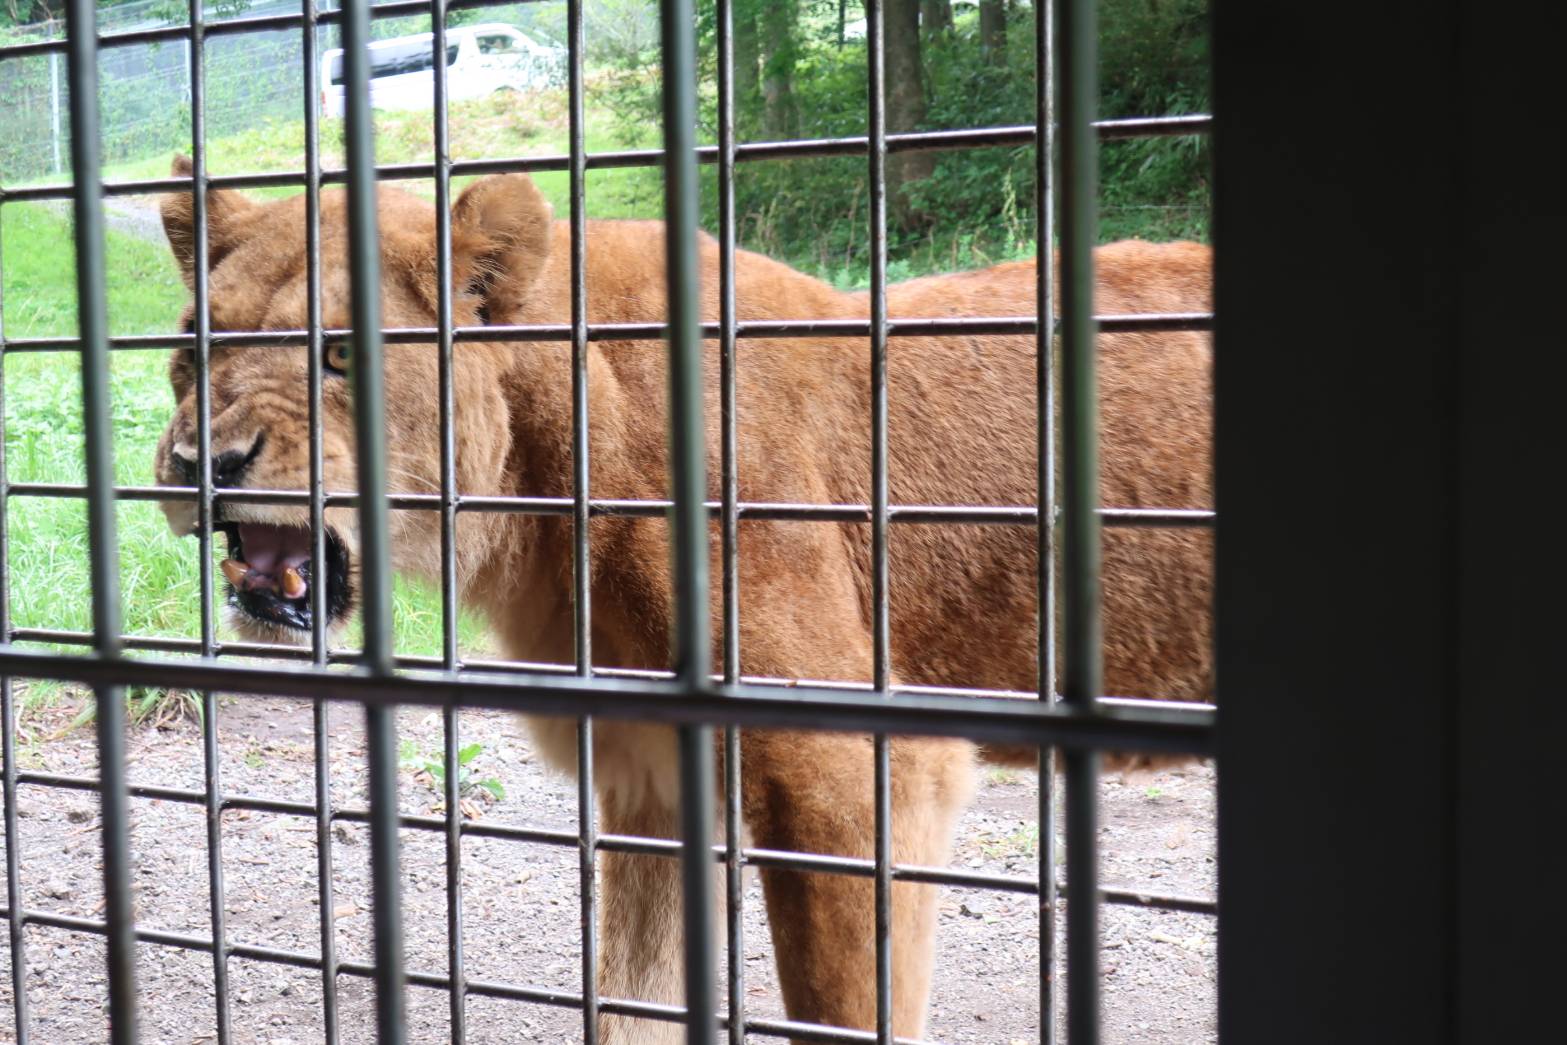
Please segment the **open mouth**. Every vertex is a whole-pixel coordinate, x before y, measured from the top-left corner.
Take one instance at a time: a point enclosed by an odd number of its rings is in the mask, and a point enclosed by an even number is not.
[[[249,616],[263,622],[308,632],[312,627],[313,588],[324,581],[328,623],[345,618],[350,604],[348,551],[330,528],[325,533],[324,579],[316,577],[312,563],[310,530],[303,528],[243,522],[225,522],[217,527],[227,536],[229,555],[220,566],[229,587],[229,602]]]

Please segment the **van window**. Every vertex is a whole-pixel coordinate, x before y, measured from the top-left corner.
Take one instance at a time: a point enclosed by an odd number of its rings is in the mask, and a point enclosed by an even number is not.
[[[516,41],[509,35],[496,34],[477,37],[479,53],[486,55],[513,54],[521,50],[516,45]]]
[[[433,66],[432,51],[429,40],[395,47],[371,48],[371,79],[431,70]],[[343,57],[341,53],[331,56],[329,80],[330,84],[335,86],[343,84]],[[449,43],[446,52],[446,59],[448,67],[455,63],[459,50],[458,43]]]

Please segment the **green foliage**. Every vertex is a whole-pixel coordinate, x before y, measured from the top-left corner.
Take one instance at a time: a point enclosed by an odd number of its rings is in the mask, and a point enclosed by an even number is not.
[[[190,19],[190,7],[189,0],[161,0],[147,9],[147,17],[171,24],[187,23]],[[251,5],[251,0],[212,0],[206,16],[216,15],[215,21],[238,17],[248,11]]]
[[[583,7],[583,39],[586,64],[595,70],[641,68],[657,64],[660,37],[657,0],[585,0]],[[513,18],[486,17],[486,20],[506,20],[521,25],[542,40],[549,40],[565,46],[568,33],[566,4],[525,5],[532,16],[531,25]]]
[[[1105,117],[1209,112],[1211,105],[1208,79],[1209,51],[1207,0],[1101,0],[1100,64],[1101,112]],[[1146,139],[1110,143],[1101,149],[1102,234],[1106,240],[1134,235],[1162,239],[1207,237],[1210,155],[1207,136]]]
[[[446,766],[443,753],[423,751],[412,739],[404,739],[400,745],[400,765],[415,774],[416,779],[422,777],[431,789],[438,794],[444,794],[446,779]],[[460,749],[457,753],[457,786],[459,796],[466,796],[481,789],[497,801],[505,799],[505,790],[501,781],[493,776],[478,779],[471,765],[483,751],[483,744],[475,742]]]
[[[889,273],[895,278],[982,265],[1034,254],[1034,151],[1030,146],[937,152],[929,175],[909,185],[907,203],[912,220],[889,230]],[[864,286],[868,279],[866,161],[855,156],[743,163],[738,167],[735,190],[739,240],[746,246],[780,258],[844,287]],[[1209,108],[1206,0],[1101,0],[1101,113],[1107,117],[1204,112]],[[960,7],[952,31],[926,35],[921,48],[928,109],[920,130],[1033,124],[1035,117],[1034,10],[1010,4],[1006,49],[999,62],[987,59],[980,44],[978,12]],[[1205,138],[1185,137],[1107,143],[1101,151],[1101,236],[1106,241],[1134,236],[1155,239],[1207,238],[1209,154]],[[782,51],[795,72],[791,88],[799,138],[828,138],[866,134],[866,46],[863,39],[837,44],[836,4],[807,1]],[[598,81],[593,102],[616,114],[624,136],[654,140],[659,118],[659,82],[654,54],[627,56],[615,73]],[[712,0],[699,6],[700,124],[705,139],[717,140],[716,21]],[[764,97],[738,77],[735,116],[738,141],[767,138]],[[752,17],[764,35],[759,57],[761,76],[779,61],[765,35],[778,20],[767,19],[765,0],[735,0],[736,23]],[[703,221],[713,229],[719,216],[716,168],[702,168]]]

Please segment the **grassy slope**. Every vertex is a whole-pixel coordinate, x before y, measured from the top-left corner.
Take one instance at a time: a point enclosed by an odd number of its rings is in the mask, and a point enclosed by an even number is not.
[[[454,161],[565,154],[568,144],[563,97],[556,91],[515,98],[503,95],[451,104],[449,146]],[[249,132],[208,142],[207,162],[210,173],[224,175],[304,170],[305,160],[303,120],[267,122]],[[593,217],[657,217],[661,210],[660,179],[656,167],[594,171],[587,174],[588,210]],[[433,138],[430,112],[376,112],[377,161],[383,164],[433,162]],[[173,151],[108,167],[104,173],[108,180],[136,180],[167,177]],[[343,166],[342,121],[323,119],[320,124],[321,165],[329,169]],[[584,139],[589,152],[628,148],[602,115],[589,115]],[[563,218],[568,208],[568,175],[563,170],[536,173],[533,177]],[[396,182],[401,188],[433,198],[433,183],[429,178]],[[256,195],[287,196],[299,190],[283,188],[257,190]],[[452,184],[459,189],[473,179],[457,177]]]

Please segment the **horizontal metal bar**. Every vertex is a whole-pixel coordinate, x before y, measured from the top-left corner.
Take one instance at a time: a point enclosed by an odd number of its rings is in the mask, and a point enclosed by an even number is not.
[[[850,1045],[875,1042],[874,1033],[787,1020],[747,1019],[743,1021],[746,1034]],[[579,993],[493,981],[466,979],[461,988],[465,994],[565,1008],[583,1008],[583,997]],[[223,948],[229,957],[312,970],[321,969],[321,958],[317,955],[249,944],[229,943]],[[600,1012],[668,1022],[683,1022],[685,1014],[683,1007],[599,996],[597,1002]],[[106,926],[102,921],[24,908],[20,913],[22,923],[93,935],[106,935]],[[213,949],[213,940],[193,935],[139,927],[134,931],[137,941],[209,954]],[[406,977],[409,985],[443,991],[452,990],[451,978],[441,973],[409,970]],[[361,962],[338,962],[338,973],[364,979],[374,979],[375,966]],[[899,1037],[896,1045],[933,1045],[929,1041]],[[0,918],[10,918],[10,908],[0,905]],[[727,1017],[720,1013],[720,1025],[727,1028]]]
[[[896,318],[887,320],[889,337],[957,337],[977,335],[1036,335],[1039,325],[1033,316],[997,317]],[[794,319],[738,322],[735,336],[750,339],[799,338],[862,338],[869,335],[869,320]],[[1097,316],[1102,333],[1159,333],[1211,331],[1212,312]],[[459,326],[452,331],[455,342],[542,342],[569,341],[572,331],[570,324]],[[274,331],[212,332],[209,340],[214,348],[264,347],[293,348],[310,344],[308,330]],[[661,323],[589,324],[586,332],[590,342],[662,340],[668,329]],[[109,338],[110,350],[134,350],[194,348],[194,335],[171,332],[157,335],[125,335]],[[9,339],[0,342],[5,353],[79,351],[79,338],[63,336]],[[423,344],[436,342],[440,334],[436,327],[383,328],[383,340],[390,344]],[[321,331],[322,344],[344,343],[353,337],[352,330],[336,328]],[[716,340],[720,332],[718,323],[703,323],[702,337]]]
[[[886,140],[889,153],[1004,147],[1032,146],[1035,135],[1033,124],[992,127],[888,134]],[[756,142],[737,145],[734,158],[741,162],[786,159],[865,155],[869,140],[862,135],[841,138]],[[1103,141],[1205,134],[1212,129],[1212,117],[1204,113],[1100,121],[1095,125]],[[566,153],[451,162],[450,171],[452,177],[569,170],[570,158]],[[255,189],[305,186],[308,177],[303,170],[208,176],[209,188]],[[663,149],[640,149],[587,153],[585,170],[661,166]],[[157,178],[103,183],[102,190],[106,196],[157,194],[192,190],[190,178]],[[433,163],[379,164],[374,171],[379,180],[430,180],[437,174]],[[19,187],[0,191],[0,202],[70,198],[70,184]],[[323,168],[319,174],[322,185],[343,184],[347,179],[346,168]],[[717,164],[719,146],[709,145],[695,149],[698,163]],[[50,41],[17,46],[42,52],[58,49]],[[184,33],[167,29],[147,31],[162,38],[177,37]],[[213,23],[208,34],[234,23]],[[10,48],[0,48],[0,61],[9,56]],[[297,22],[299,16],[284,16]]]
[[[280,14],[202,23],[202,34],[207,37],[261,33],[303,28],[308,23],[304,14]],[[193,30],[189,22],[101,34],[97,38],[98,49],[192,39]],[[369,16],[372,20],[425,14],[429,12],[429,0],[387,0],[369,7]],[[60,38],[0,46],[0,61],[65,51],[66,39]],[[508,5],[516,0],[447,0],[448,11]],[[310,19],[318,25],[338,24],[343,18],[342,10],[319,10]]]
[[[574,665],[475,658],[456,663],[457,673],[575,675]],[[961,698],[1038,699],[1037,692],[894,684],[890,692],[912,695]],[[214,655],[254,657],[307,661],[313,656],[307,647],[243,642],[215,643]],[[872,692],[869,682],[753,676],[742,676],[738,681],[751,687],[795,688],[804,685],[825,691]],[[1214,715],[1217,707],[1208,703],[1152,698],[1105,696],[1098,701],[1109,707],[1136,709],[1145,707],[1160,710],[1176,709],[1193,716]],[[201,654],[200,640],[179,637],[123,635],[120,643],[126,650]],[[10,639],[14,642],[35,642],[66,645],[91,645],[94,637],[89,632],[32,628],[12,628]],[[674,678],[673,671],[594,666],[594,677],[666,682]],[[445,666],[442,657],[406,655],[396,657],[396,666],[407,669],[440,669]],[[328,664],[355,665],[362,660],[361,650],[338,648],[328,652]],[[723,681],[716,672],[712,679]]]
[[[464,985],[466,993],[564,1007],[581,1007],[581,995],[544,988],[528,987],[514,984],[469,980]],[[231,957],[308,969],[320,969],[322,959],[317,955],[249,944],[228,943],[223,950]],[[23,923],[97,935],[107,934],[105,923],[91,919],[42,911],[22,910],[21,916]],[[605,1011],[640,1017],[674,1021],[683,1018],[683,1009],[626,999],[600,998],[600,1005]],[[210,953],[215,946],[211,939],[188,934],[138,927],[134,932],[138,941],[182,949]],[[410,971],[407,980],[412,985],[450,991],[450,980],[442,974]],[[360,962],[338,962],[338,973],[368,979],[374,978],[375,969],[372,964]],[[0,916],[9,917],[9,910],[0,907]]]
[[[947,736],[1015,744],[1050,744],[1080,750],[1109,749],[1211,755],[1216,724],[1211,713],[1149,703],[1135,707],[1051,708],[1032,701],[984,697],[955,697],[902,693],[892,697],[809,685],[780,688],[738,683],[695,695],[676,683],[636,679],[495,675],[430,671],[375,678],[360,671],[328,673],[285,665],[243,665],[210,660],[122,659],[27,650],[0,644],[0,674],[97,684],[141,685],[281,696],[351,700],[373,705],[412,704],[499,708],[533,714],[604,717],[671,724],[710,724]]]
[[[958,524],[1037,525],[1038,511],[1033,506],[962,506],[902,505],[888,507],[891,521],[912,524]],[[740,520],[752,520],[869,523],[872,510],[866,505],[742,502],[737,507]],[[1214,525],[1215,511],[1203,509],[1147,508],[1102,508],[1097,510],[1104,525],[1127,527],[1206,528]],[[455,503],[457,511],[562,516],[572,514],[574,500],[563,498],[459,495]],[[306,491],[239,489],[219,489],[212,492],[213,504],[308,505],[310,496]],[[589,501],[590,516],[664,518],[673,503],[665,500],[598,499]],[[194,487],[127,486],[113,488],[117,499],[128,502],[195,501],[200,494]],[[0,490],[4,497],[85,498],[87,488],[80,484],[12,483]],[[395,510],[441,510],[446,504],[439,494],[390,494],[386,501]],[[325,494],[326,506],[357,506],[358,495],[342,492]],[[719,518],[723,507],[719,501],[707,501],[705,507],[711,517]]]
[[[1038,894],[1038,879],[921,865],[893,864],[893,880],[1021,894]],[[746,847],[740,850],[740,863],[751,867],[874,877],[875,860],[820,854]],[[578,833],[480,821],[463,821],[459,826],[460,835],[570,848],[580,845]],[[1104,903],[1217,915],[1217,901],[1207,898],[1110,887],[1099,890]],[[595,851],[678,859],[682,849],[675,840],[601,833],[596,840]],[[317,810],[312,803],[239,795],[224,795],[221,808],[314,818]],[[100,787],[97,778],[18,770],[16,784],[97,793]],[[199,805],[206,801],[203,790],[131,783],[127,790],[130,797]],[[445,817],[401,813],[399,827],[435,833],[447,830]],[[332,822],[367,823],[370,815],[368,808],[344,808],[331,810]],[[715,862],[727,859],[727,848],[720,844],[711,847]],[[1059,885],[1058,895],[1067,896],[1066,886]]]

